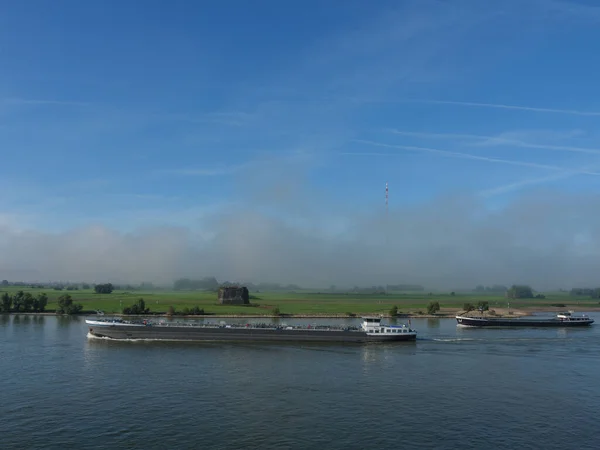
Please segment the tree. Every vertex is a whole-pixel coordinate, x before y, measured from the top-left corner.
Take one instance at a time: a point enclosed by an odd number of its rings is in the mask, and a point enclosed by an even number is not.
[[[398,314],[398,308],[395,304],[391,309],[390,312],[390,316],[392,317],[396,317]]]
[[[39,312],[44,312],[47,305],[48,299],[47,295],[44,293],[40,293],[34,300],[34,305],[33,303],[34,311]]]
[[[464,303],[463,308],[464,311],[468,313],[469,312],[475,309],[475,307],[470,303]]]
[[[23,294],[22,298],[23,310],[24,312],[28,312],[32,310],[33,308],[34,301],[34,297],[28,292],[27,292]]]
[[[82,304],[74,304],[72,298],[69,294],[63,294],[58,299],[58,306],[56,310],[56,314],[69,314],[67,315],[79,313],[82,309]]]
[[[440,306],[438,301],[433,301],[428,304],[427,309],[428,314],[432,315],[439,311],[440,310]]]
[[[81,288],[85,290],[86,290],[90,289],[90,285],[87,283],[82,283],[82,284]]]
[[[479,301],[477,305],[477,309],[481,312],[483,312],[489,310],[489,305],[488,301]]]
[[[522,298],[534,298],[532,287],[525,285],[513,285],[506,291],[506,296],[513,299]]]
[[[8,286],[9,284],[8,280],[2,280],[2,282],[0,284],[3,286]]]
[[[114,288],[112,284],[113,283],[107,283],[103,284],[99,284],[94,286],[95,293],[102,294],[110,294],[113,292]]]
[[[23,306],[23,300],[24,292],[21,290],[16,293],[13,297],[13,306],[14,312],[19,312],[22,310]]]
[[[1,301],[1,306],[2,312],[6,312],[6,313],[10,312],[12,307],[13,299],[9,294],[5,292],[5,293],[2,294]]]

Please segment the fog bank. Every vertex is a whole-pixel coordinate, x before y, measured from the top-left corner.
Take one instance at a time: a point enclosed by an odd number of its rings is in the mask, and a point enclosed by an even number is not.
[[[538,290],[600,285],[596,264],[600,246],[600,195],[573,195],[539,192],[522,198],[499,210],[490,210],[479,200],[467,197],[441,198],[418,207],[390,210],[388,218],[382,210],[340,214],[334,217],[318,214],[294,220],[252,210],[218,213],[203,221],[197,229],[174,227],[147,228],[128,233],[116,231],[101,225],[92,225],[57,234],[33,230],[17,230],[5,225],[0,230],[0,278],[15,281],[153,282],[165,285],[180,277],[198,278],[213,275],[219,280],[290,283],[311,287],[344,286],[407,283],[421,283],[428,289],[453,289],[478,285],[528,283]]]

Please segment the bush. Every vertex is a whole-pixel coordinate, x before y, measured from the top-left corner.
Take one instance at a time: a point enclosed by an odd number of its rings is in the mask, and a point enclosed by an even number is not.
[[[470,303],[464,303],[463,308],[464,311],[468,313],[469,312],[475,309],[475,307]]]
[[[427,307],[427,313],[431,315],[432,315],[439,311],[440,310],[440,306],[438,301],[433,301],[429,303]]]
[[[58,305],[56,310],[56,314],[66,314],[68,315],[80,313],[83,307],[82,304],[77,304],[73,303],[72,297],[68,294],[63,294],[58,299]]]
[[[145,302],[141,297],[135,304],[129,307],[127,307],[123,308],[123,314],[137,315],[142,314],[148,314],[150,311],[150,309],[146,307]]]
[[[169,306],[167,312],[167,316],[171,316],[175,314],[175,308],[173,306]]]
[[[203,315],[205,311],[197,306],[195,306],[191,308],[186,307],[178,314],[182,315]]]
[[[390,312],[390,316],[392,317],[396,317],[398,314],[398,308],[395,304],[391,309]]]
[[[272,312],[273,317],[274,316],[279,316],[281,315],[281,311],[280,311],[279,307],[274,307],[271,312]]]
[[[477,309],[481,312],[483,312],[489,310],[489,305],[488,301],[479,301],[477,305]]]

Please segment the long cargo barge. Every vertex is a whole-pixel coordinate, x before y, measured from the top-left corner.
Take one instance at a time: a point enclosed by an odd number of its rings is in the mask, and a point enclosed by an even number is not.
[[[267,341],[290,342],[331,342],[354,343],[408,341],[415,341],[418,333],[407,324],[396,326],[382,324],[380,317],[364,317],[360,327],[347,326],[343,327],[325,325],[317,326],[280,326],[272,324],[213,324],[154,322],[147,321],[135,322],[118,319],[87,319],[86,323],[89,328],[88,336],[94,338],[103,338],[119,340],[159,340],[182,341]]]
[[[582,327],[591,325],[595,321],[589,317],[584,315],[576,316],[570,311],[569,312],[561,313],[552,318],[503,318],[481,317],[473,317],[461,315],[456,315],[457,326],[466,327],[503,327],[507,328],[518,327]]]

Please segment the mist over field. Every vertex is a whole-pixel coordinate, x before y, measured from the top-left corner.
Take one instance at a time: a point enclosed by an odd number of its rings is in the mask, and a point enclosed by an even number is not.
[[[472,288],[477,285],[528,283],[538,290],[598,285],[597,257],[600,241],[600,195],[574,195],[539,192],[521,198],[500,209],[491,210],[475,198],[459,197],[440,198],[417,207],[391,209],[386,221],[384,209],[364,209],[346,213],[302,215],[302,221],[285,209],[274,215],[254,207],[217,212],[203,219],[198,227],[150,227],[128,232],[118,231],[102,225],[90,225],[58,233],[16,229],[8,225],[0,227],[0,278],[31,281],[151,282],[168,285],[179,276],[197,278],[214,275],[220,281],[240,281],[294,283],[306,287],[346,286],[405,283],[420,283],[428,289]]]

